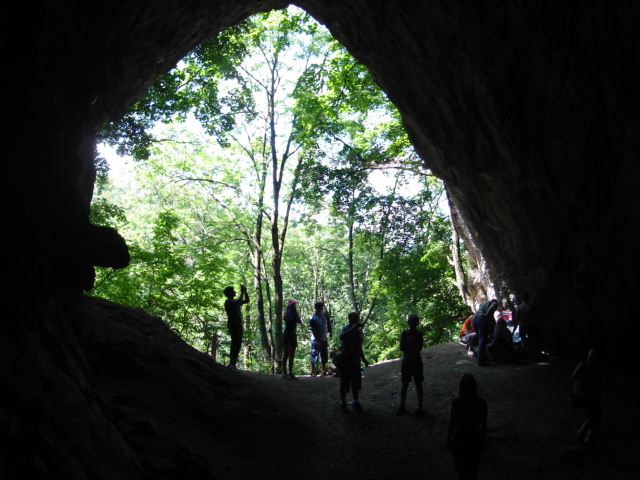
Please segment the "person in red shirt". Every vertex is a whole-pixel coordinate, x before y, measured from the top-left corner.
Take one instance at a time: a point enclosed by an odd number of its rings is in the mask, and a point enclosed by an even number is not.
[[[476,354],[472,348],[478,344],[478,339],[477,334],[473,326],[473,315],[470,315],[464,322],[460,331],[460,341],[467,345],[467,354],[470,356],[475,356]]]

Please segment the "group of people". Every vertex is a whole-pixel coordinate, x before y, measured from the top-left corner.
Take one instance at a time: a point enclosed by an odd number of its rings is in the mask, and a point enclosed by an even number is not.
[[[322,302],[316,302],[309,323],[312,336],[310,358],[311,376],[340,376],[340,409],[345,413],[349,413],[346,397],[351,391],[353,411],[364,413],[359,398],[362,382],[361,362],[368,366],[363,351],[363,325],[357,312],[348,314],[348,323],[340,330],[339,337],[341,343],[340,352],[328,352],[329,340],[332,336],[332,322]],[[447,438],[447,448],[452,451],[455,469],[461,479],[474,479],[477,475],[487,430],[487,402],[479,396],[475,376],[465,372],[460,381],[458,395],[452,400]],[[482,304],[474,314],[465,319],[460,331],[460,340],[467,345],[467,355],[478,357],[478,366],[487,366],[489,357],[498,361],[509,361],[514,352],[512,333],[509,329],[496,298]],[[600,392],[604,391],[596,352],[592,349],[586,361],[579,364],[572,376],[574,383],[573,405],[586,411],[586,418],[577,433],[580,441],[592,445],[601,427],[602,415]],[[423,415],[423,366],[421,352],[424,346],[423,333],[418,329],[419,317],[414,314],[407,316],[407,328],[400,333],[399,344],[402,355],[400,404],[396,415],[406,415],[406,403],[409,384],[413,381],[417,395],[416,415]],[[227,297],[225,304],[231,341],[229,368],[235,370],[243,333],[241,306],[249,302],[247,290],[243,284],[238,300],[233,286],[225,288],[224,293]],[[289,299],[284,317],[283,346],[283,379],[294,379],[293,366],[297,345],[297,325],[302,324],[295,299]],[[527,349],[532,348],[534,334],[532,317],[527,295],[523,294],[516,309],[512,325],[515,331],[519,327],[523,359]],[[330,355],[334,365],[329,365]]]
[[[339,337],[341,344],[339,353],[332,352],[333,366],[328,368],[329,357],[328,346],[332,333],[332,323],[321,301],[314,304],[314,313],[309,321],[312,336],[311,341],[310,363],[312,376],[336,374],[340,379],[340,409],[348,415],[347,394],[351,391],[353,410],[360,413],[365,412],[359,401],[362,379],[361,362],[368,366],[363,350],[363,325],[357,312],[348,313],[348,324],[340,329]],[[487,429],[487,403],[478,396],[476,381],[472,374],[464,374],[459,385],[459,394],[452,402],[446,446],[452,451],[456,470],[461,478],[475,478],[478,470],[484,437]],[[418,328],[419,317],[413,314],[407,316],[407,327],[400,334],[399,343],[402,354],[401,365],[401,384],[400,405],[396,413],[400,415],[406,414],[406,403],[409,384],[413,381],[417,395],[416,415],[423,415],[423,384],[424,378],[421,352],[424,346],[424,335]],[[237,370],[237,360],[241,345],[243,330],[241,307],[250,301],[246,287],[242,284],[240,298],[235,298],[237,294],[233,287],[224,288],[225,304],[231,341],[229,368]],[[296,299],[288,299],[284,319],[283,342],[283,379],[294,379],[293,367],[295,354],[298,345],[296,332],[297,326],[303,323],[297,309]],[[475,321],[473,327],[476,332],[486,327]],[[473,342],[470,337],[466,337],[471,349],[473,351]],[[478,345],[485,346],[480,334]],[[492,306],[485,311],[490,314]]]
[[[520,337],[519,349],[523,362],[533,347],[534,332],[531,311],[527,294],[523,293],[520,298],[520,302],[515,309],[513,320],[509,326],[502,315],[503,309],[495,298],[480,305],[476,312],[465,319],[460,330],[460,341],[467,346],[467,355],[477,357],[478,366],[488,366],[490,358],[498,362],[504,363],[513,360],[516,353],[516,345],[512,336],[518,329]],[[509,327],[513,327],[513,332]]]
[[[346,401],[346,395],[351,391],[353,398],[352,407],[355,411],[362,413],[363,409],[358,400],[359,392],[361,388],[361,361],[368,366],[362,347],[362,325],[358,312],[351,312],[348,316],[348,324],[341,329],[339,336],[341,343],[340,353],[332,355],[333,366],[333,373],[328,366],[329,356],[328,345],[333,332],[331,319],[326,311],[322,302],[315,302],[314,307],[314,313],[309,321],[311,333],[311,350],[310,355],[311,377],[335,375],[340,377],[340,407],[343,412],[349,413]],[[297,303],[295,299],[289,299],[285,315],[285,328],[283,334],[283,379],[295,379],[293,371],[293,359],[297,345],[296,326],[302,323],[296,307]],[[317,370],[320,363],[320,371]]]

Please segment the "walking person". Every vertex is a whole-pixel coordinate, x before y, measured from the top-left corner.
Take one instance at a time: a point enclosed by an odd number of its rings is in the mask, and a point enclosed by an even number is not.
[[[358,400],[359,392],[361,389],[361,375],[362,373],[360,361],[362,361],[366,367],[368,363],[364,356],[362,348],[363,339],[362,334],[362,325],[359,321],[359,314],[356,312],[351,312],[348,316],[349,323],[343,327],[340,333],[341,346],[339,367],[340,373],[340,398],[341,402],[340,407],[344,413],[349,413],[346,402],[346,396],[350,390],[353,398],[352,408],[359,413],[363,413],[363,409]]]
[[[246,286],[241,285],[241,291],[240,298],[236,299],[236,292],[232,286],[226,287],[223,292],[227,298],[224,305],[228,318],[227,324],[231,338],[231,344],[229,356],[229,363],[228,367],[233,370],[237,370],[237,361],[241,346],[243,334],[243,326],[241,306],[249,302],[249,298]]]
[[[401,368],[401,382],[402,382],[400,407],[397,412],[398,416],[406,413],[405,406],[408,388],[411,381],[413,379],[417,394],[418,404],[415,414],[420,416],[423,412],[423,391],[422,382],[424,381],[423,368],[423,364],[421,354],[424,344],[424,337],[422,332],[417,329],[419,318],[416,314],[407,315],[407,321],[409,328],[402,331],[400,338],[400,349],[402,353]]]
[[[295,357],[295,353],[298,345],[297,340],[297,325],[302,323],[300,316],[297,310],[297,300],[290,298],[287,303],[287,308],[284,315],[285,325],[283,333],[283,379],[294,379],[296,378],[293,372],[293,366]],[[287,371],[287,365],[288,367],[288,374]]]

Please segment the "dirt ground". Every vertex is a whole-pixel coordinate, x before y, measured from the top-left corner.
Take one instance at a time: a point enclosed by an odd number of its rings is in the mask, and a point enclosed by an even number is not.
[[[480,471],[480,479],[637,479],[635,462],[640,451],[639,418],[640,385],[621,372],[605,371],[609,402],[604,404],[604,427],[601,444],[591,449],[578,442],[575,433],[583,418],[582,412],[569,406],[570,377],[576,361],[553,360],[479,367],[459,342],[440,345],[423,351],[425,379],[425,416],[413,416],[417,398],[411,385],[407,396],[408,415],[396,416],[400,392],[399,359],[373,365],[365,370],[360,400],[366,412],[345,414],[339,410],[339,378],[299,376],[296,380],[283,380],[281,376],[230,370],[183,343],[161,320],[144,315],[141,311],[92,298],[83,304],[83,342],[91,368],[93,385],[109,408],[110,420],[127,443],[126,452],[136,458],[145,479],[297,479],[301,478],[364,479],[423,478],[456,479],[452,459],[445,445],[450,402],[456,394],[460,377],[466,372],[476,375],[480,395],[489,403],[488,436]]]
[[[635,459],[640,452],[638,406],[638,389],[631,393],[623,375],[607,372],[607,386],[610,402],[605,404],[605,417],[602,441],[595,450],[577,442],[575,432],[582,419],[582,411],[572,409],[568,402],[569,380],[574,365],[562,362],[532,361],[525,364],[493,364],[488,367],[478,367],[473,358],[467,357],[464,345],[449,342],[423,351],[425,378],[425,416],[413,416],[417,396],[411,385],[407,400],[408,415],[396,416],[400,392],[399,359],[371,366],[365,371],[360,401],[366,411],[363,415],[351,410],[348,415],[339,411],[338,378],[303,376],[291,382],[275,376],[240,373],[256,378],[268,389],[295,405],[304,406],[310,416],[322,419],[319,423],[324,435],[335,440],[329,445],[295,445],[295,454],[283,457],[291,471],[306,471],[314,464],[330,478],[371,478],[375,479],[408,478],[456,478],[450,453],[445,446],[450,402],[457,392],[457,384],[463,373],[472,373],[478,381],[480,394],[489,404],[488,437],[481,467],[480,478],[504,479],[635,478]]]

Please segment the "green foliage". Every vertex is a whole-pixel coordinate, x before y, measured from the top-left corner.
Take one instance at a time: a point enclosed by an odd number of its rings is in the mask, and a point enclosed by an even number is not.
[[[147,160],[151,154],[151,149],[157,139],[151,131],[158,122],[168,123],[175,120],[185,120],[190,112],[201,120],[211,134],[217,137],[221,143],[225,144],[224,135],[235,126],[234,114],[238,111],[251,109],[247,91],[244,87],[233,91],[229,95],[221,96],[221,84],[226,81],[238,78],[238,66],[247,53],[246,37],[251,27],[251,23],[244,23],[226,30],[219,35],[204,42],[186,56],[182,63],[172,70],[159,77],[149,89],[145,96],[129,108],[121,118],[105,126],[101,132],[98,140],[116,147],[119,155],[130,156],[136,160]]]
[[[254,297],[246,313],[245,360],[250,368],[267,372],[271,366],[263,361],[265,344],[277,355],[276,338],[281,329],[275,298],[280,287],[285,298],[296,297],[303,320],[309,319],[315,300],[322,300],[338,326],[343,324],[352,308],[369,312],[365,343],[368,359],[375,361],[398,357],[398,339],[408,313],[418,313],[430,344],[449,340],[452,320],[461,308],[447,256],[450,239],[449,221],[437,210],[443,186],[428,176],[415,156],[395,110],[364,68],[304,12],[292,9],[258,15],[199,46],[152,86],[147,96],[102,132],[104,141],[139,160],[128,185],[102,185],[92,207],[94,222],[118,227],[129,243],[133,261],[128,268],[117,272],[101,270],[94,294],[141,308],[164,319],[191,344],[208,352],[213,335],[220,337],[220,352],[228,351],[222,290],[227,285],[245,284],[260,288],[264,302],[264,328],[259,327],[260,308]],[[307,369],[306,326],[301,329],[296,364]],[[397,168],[384,182],[389,188],[371,182],[371,171],[387,167]],[[282,257],[282,263],[271,268],[270,260]],[[410,177],[413,190],[406,191]]]

